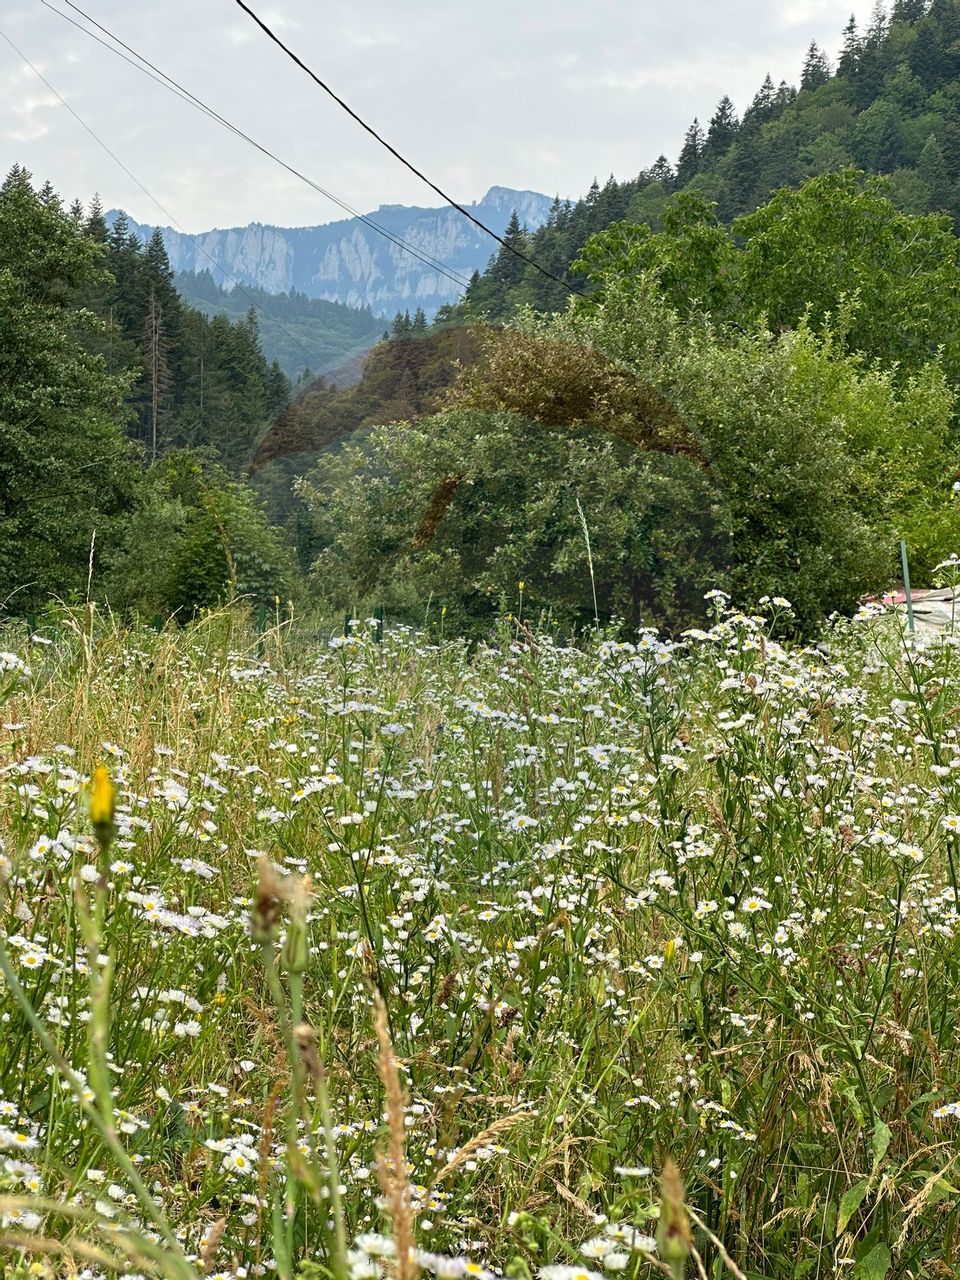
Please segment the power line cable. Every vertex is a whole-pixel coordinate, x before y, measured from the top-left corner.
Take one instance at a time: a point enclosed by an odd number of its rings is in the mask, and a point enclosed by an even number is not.
[[[70,0],[62,1],[121,47],[115,48],[46,0],[41,0],[45,7],[65,20],[106,49],[227,129],[346,212],[359,220],[425,265],[443,275],[460,288],[467,289],[469,281],[424,250],[415,248],[398,235],[379,224],[369,215],[363,214],[265,147],[211,107]],[[122,48],[139,61],[133,61],[121,52]]]
[[[256,13],[244,0],[234,1],[275,44],[353,119],[411,172],[420,179],[447,203],[515,256],[561,286],[569,293],[584,297],[584,293],[538,263],[499,235],[444,191],[387,141],[355,111],[296,54]]]
[[[171,212],[164,206],[70,105],[50,82],[26,56],[4,31],[0,30],[0,35],[28,67],[103,150],[174,225],[184,234],[188,234]],[[311,358],[311,352],[298,337],[290,331],[265,307],[254,298],[235,277],[219,264],[199,243],[197,247],[222,274],[233,283],[236,289],[249,299],[252,306],[266,316],[289,338],[296,343],[307,357]]]

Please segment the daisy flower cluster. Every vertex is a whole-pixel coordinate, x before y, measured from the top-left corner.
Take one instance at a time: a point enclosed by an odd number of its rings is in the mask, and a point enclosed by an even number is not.
[[[306,629],[257,638],[231,613],[179,633],[98,631],[88,661],[73,630],[3,644],[0,750],[0,1220],[25,1268],[36,1266],[23,1234],[110,1249],[134,1235],[193,1275],[307,1275],[338,1257],[355,1280],[395,1275],[562,1280],[657,1274],[658,1173],[667,1154],[680,1165],[703,1259],[767,1257],[772,1275],[857,1262],[885,1230],[900,1273],[949,1253],[960,1090],[957,1004],[960,987],[960,652],[951,637],[912,641],[874,611],[835,625],[818,649],[776,640],[790,604],[779,596],[748,616],[714,592],[712,625],[669,638],[652,630],[569,641],[503,627],[478,646],[356,622],[335,638]],[[102,762],[116,792],[110,831],[90,822],[90,778]],[[381,1001],[399,1076],[391,1103],[374,1026]],[[397,1203],[407,1206],[412,1263],[398,1258]]]

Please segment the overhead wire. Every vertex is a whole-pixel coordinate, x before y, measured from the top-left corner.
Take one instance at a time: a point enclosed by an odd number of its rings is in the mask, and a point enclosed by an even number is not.
[[[580,296],[586,296],[583,292],[530,257],[493,230],[431,180],[427,175],[404,156],[367,122],[296,54],[244,0],[233,0],[275,44],[358,124],[402,164],[445,201],[509,252],[546,277],[563,287],[568,293]]]
[[[401,249],[465,290],[470,281],[427,252],[411,245],[400,236],[381,225],[370,215],[362,213],[254,139],[127,43],[71,0],[61,0],[105,35],[113,44],[108,43],[47,0],[42,0],[44,6],[130,65],[237,136],[347,213],[356,218]],[[122,48],[137,61],[125,56]]]
[[[26,65],[48,89],[89,135],[182,234],[188,234],[175,217],[75,110],[4,31],[0,29],[0,35]],[[266,316],[289,338],[294,342],[308,358],[312,358],[309,348],[261,303],[256,300],[237,279],[212,257],[199,243],[197,247],[219,272],[231,281],[236,289],[249,300],[252,306]]]

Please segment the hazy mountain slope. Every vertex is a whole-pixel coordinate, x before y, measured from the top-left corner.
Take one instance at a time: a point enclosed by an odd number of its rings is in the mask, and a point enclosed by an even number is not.
[[[288,228],[258,224],[187,235],[170,228],[161,228],[171,264],[176,273],[221,269],[243,284],[259,286],[270,293],[299,292],[390,315],[401,309],[421,307],[429,314],[458,298],[462,290],[452,281],[390,241],[356,217],[319,226]],[[368,216],[422,253],[437,259],[465,281],[477,270],[485,269],[496,243],[454,209],[385,205]],[[539,193],[492,187],[480,201],[468,206],[475,216],[501,235],[514,209],[531,230],[545,223],[552,199]],[[154,228],[131,221],[130,228],[146,240]]]
[[[383,317],[376,316],[367,308],[360,309],[295,292],[274,295],[259,287],[246,285],[240,290],[227,290],[218,285],[209,271],[180,273],[174,279],[183,300],[208,315],[223,315],[233,320],[243,319],[252,304],[256,309],[261,345],[268,361],[276,360],[290,379],[295,382],[307,366],[314,373],[323,373],[341,366],[359,352],[367,350],[381,338],[387,325]]]

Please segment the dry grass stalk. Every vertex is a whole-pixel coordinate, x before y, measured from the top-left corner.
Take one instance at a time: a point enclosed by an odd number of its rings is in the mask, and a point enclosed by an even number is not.
[[[592,1222],[596,1221],[596,1213],[594,1209],[580,1198],[561,1182],[556,1181],[554,1185],[560,1198],[570,1204],[581,1214]]]
[[[691,1253],[696,1267],[699,1280],[708,1280],[708,1276],[701,1256],[694,1246],[691,1246]]]
[[[936,1171],[929,1176],[920,1190],[910,1203],[908,1207],[908,1212],[900,1233],[893,1247],[893,1253],[900,1253],[909,1238],[913,1224],[933,1194],[939,1182],[944,1179],[956,1161],[952,1160],[943,1168]]]
[[[500,1118],[467,1142],[441,1169],[433,1180],[434,1187],[452,1174],[455,1170],[495,1137],[509,1130],[526,1117],[518,1114]]]
[[[671,1159],[666,1159],[661,1176],[661,1205],[657,1233],[657,1244],[660,1257],[670,1267],[675,1280],[682,1280],[693,1244],[688,1213],[686,1208],[683,1183],[676,1163]]]
[[[211,1225],[200,1254],[200,1259],[204,1274],[208,1274],[213,1270],[218,1247],[226,1229],[228,1218],[224,1216]]]
[[[725,1266],[737,1280],[746,1280],[745,1276],[731,1257],[720,1239],[712,1232],[695,1212],[687,1206],[687,1211],[691,1219],[706,1236],[717,1250]]]
[[[319,1057],[317,1031],[307,1023],[301,1023],[293,1029],[293,1034],[301,1062],[312,1084],[315,1088],[321,1078],[322,1068]]]
[[[411,1188],[407,1177],[405,1150],[405,1100],[389,1030],[386,1006],[378,992],[374,994],[375,1026],[378,1044],[377,1068],[385,1092],[389,1137],[386,1151],[379,1154],[377,1162],[378,1179],[391,1217],[393,1236],[396,1252],[396,1280],[415,1280],[417,1269],[414,1254],[414,1235],[415,1213],[413,1208]]]

